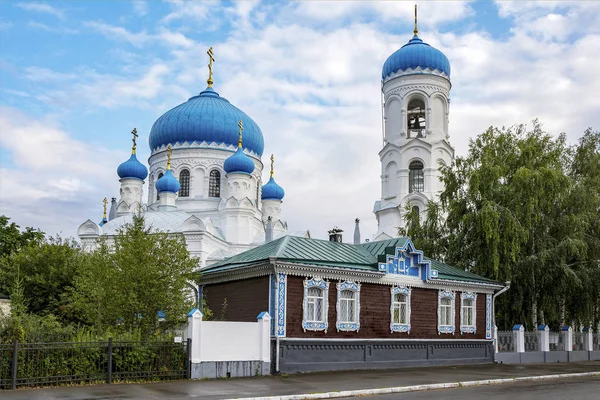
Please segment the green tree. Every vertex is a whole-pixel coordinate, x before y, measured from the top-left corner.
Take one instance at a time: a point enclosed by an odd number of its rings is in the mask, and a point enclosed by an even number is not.
[[[75,283],[74,306],[87,323],[94,326],[100,331],[126,331],[141,330],[144,335],[150,335],[164,329],[172,327],[184,321],[186,314],[194,303],[194,299],[190,296],[189,283],[198,265],[198,260],[190,256],[183,236],[154,231],[145,227],[144,218],[141,214],[135,214],[131,223],[123,226],[114,239],[103,239],[98,242],[98,248],[89,255]],[[157,311],[165,311],[167,321],[157,324]]]
[[[69,295],[72,289],[77,272],[84,256],[77,243],[73,239],[51,238],[40,240],[33,240],[24,246],[1,259],[0,281],[11,283],[18,279],[22,290],[23,302],[31,313],[43,315],[53,314],[67,321],[75,319],[68,311]],[[10,287],[8,290],[12,297],[14,291]]]
[[[422,211],[408,203],[404,210],[405,228],[398,228],[398,236],[410,236],[416,248],[424,252],[426,256],[437,260],[444,261],[448,248],[448,236],[446,230],[445,223],[440,204],[430,200],[427,205],[426,210]]]

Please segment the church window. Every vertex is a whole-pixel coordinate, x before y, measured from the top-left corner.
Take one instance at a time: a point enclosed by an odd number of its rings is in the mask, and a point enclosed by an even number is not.
[[[329,283],[319,278],[314,278],[304,281],[303,319],[303,330],[323,331],[327,332],[328,326],[327,314],[328,312],[328,293]]]
[[[213,170],[210,172],[209,179],[209,197],[214,197],[219,198],[220,196],[221,173],[217,170]]]
[[[257,208],[260,200],[260,181],[257,180],[256,195],[256,202]]]
[[[418,161],[412,161],[409,166],[409,193],[418,192],[424,192],[424,174],[423,169],[424,167],[422,162]]]
[[[156,201],[160,200],[160,193],[157,189]],[[162,178],[164,174],[161,171],[158,176],[157,181],[161,178]]]
[[[391,332],[410,332],[410,307],[411,289],[404,287],[391,287],[391,305],[390,309],[391,313],[391,319],[390,326]]]
[[[189,197],[190,187],[190,174],[189,170],[185,169],[183,169],[180,173],[179,177],[180,187],[179,194],[178,192],[179,197]]]
[[[455,295],[452,291],[440,290],[438,296],[438,333],[454,333],[455,329],[454,322],[454,305]]]
[[[476,329],[475,319],[476,315],[476,310],[475,306],[476,302],[476,294],[471,292],[463,292],[461,295],[461,324],[460,329],[461,333],[475,333]]]
[[[421,138],[425,137],[426,120],[425,117],[425,104],[423,100],[418,98],[410,101],[408,106],[407,117],[407,138],[413,138],[417,137]]]
[[[337,284],[337,314],[336,329],[339,331],[358,331],[360,327],[360,284],[350,281],[345,281]]]

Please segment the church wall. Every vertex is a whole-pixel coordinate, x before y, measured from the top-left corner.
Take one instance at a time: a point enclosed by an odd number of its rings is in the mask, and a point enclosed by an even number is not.
[[[456,292],[455,311],[455,320],[456,334],[438,334],[437,327],[438,297],[438,290],[412,288],[411,297],[411,333],[390,333],[390,307],[391,299],[390,286],[365,283],[361,284],[360,297],[360,328],[358,332],[337,332],[335,325],[337,313],[336,307],[337,299],[336,281],[330,281],[329,294],[328,322],[329,326],[327,333],[320,331],[303,331],[302,324],[303,315],[304,277],[288,276],[286,335],[289,338],[323,338],[338,339],[351,338],[358,339],[381,338],[408,339],[485,339],[485,294],[479,293],[476,303],[476,318],[477,334],[460,334],[460,292]]]
[[[265,276],[256,278],[228,282],[204,286],[203,294],[209,308],[213,313],[213,318],[218,320],[244,322],[256,322],[256,318],[260,312],[268,311],[269,307],[269,278]],[[226,306],[223,314],[223,305],[226,298]]]

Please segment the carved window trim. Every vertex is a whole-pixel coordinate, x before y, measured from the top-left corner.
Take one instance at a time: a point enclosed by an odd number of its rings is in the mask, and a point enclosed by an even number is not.
[[[476,333],[476,304],[477,294],[473,292],[462,292],[461,295],[460,323],[460,333]],[[466,306],[472,309],[472,324],[464,324],[464,319],[466,310]],[[469,300],[473,302],[470,307],[465,305],[465,300]]]
[[[438,334],[444,333],[448,333],[453,334],[455,331],[455,293],[451,291],[445,290],[439,290],[438,295]],[[451,325],[442,324],[442,300],[449,298],[450,302],[449,308]],[[443,307],[448,307],[447,305]]]
[[[336,312],[337,310],[336,327],[337,331],[354,331],[358,332],[360,328],[360,284],[351,281],[337,282],[337,297]],[[341,321],[341,312],[342,292],[345,291],[349,291],[355,294],[353,300],[355,321]]]
[[[411,327],[411,289],[407,287],[401,286],[399,287],[395,286],[390,288],[391,297],[390,310],[390,329],[392,333],[395,332],[404,333],[402,332],[410,333]],[[394,312],[397,304],[400,304],[398,308],[400,309],[402,303],[396,302],[394,297],[397,295],[404,295],[406,300],[406,323],[402,323],[400,320],[397,324],[394,320]]]
[[[303,317],[302,326],[304,331],[310,330],[313,331],[323,331],[327,334],[328,324],[328,305],[329,283],[318,277],[314,277],[310,279],[305,279],[303,284],[304,288],[303,309]],[[318,288],[322,290],[323,297],[322,298],[322,308],[321,313],[322,317],[322,321],[308,321],[307,318],[309,304],[308,303],[308,290],[311,288]]]

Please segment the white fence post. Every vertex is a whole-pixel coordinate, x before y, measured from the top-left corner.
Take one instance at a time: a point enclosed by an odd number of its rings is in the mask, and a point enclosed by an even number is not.
[[[585,331],[584,340],[584,350],[587,351],[593,351],[593,331],[591,326],[588,327],[584,329],[584,333]]]
[[[570,352],[572,351],[573,347],[573,341],[572,328],[569,326],[563,326],[561,332],[563,336],[564,350]]]
[[[263,362],[270,362],[271,355],[270,344],[270,324],[271,318],[268,312],[261,312],[257,317],[259,328],[260,333],[259,338],[260,342],[259,346],[260,350],[260,357]]]
[[[514,344],[515,352],[520,353],[524,353],[525,351],[524,325],[518,324],[513,326],[512,330],[514,335]]]
[[[495,353],[498,353],[498,327],[495,325],[494,324],[493,331],[493,338],[495,349]]]
[[[539,339],[540,347],[540,351],[544,352],[548,352],[550,351],[549,340],[549,327],[546,325],[542,324],[538,326]]]
[[[191,343],[192,347],[190,352],[191,356],[191,363],[201,363],[201,339],[202,319],[203,315],[199,309],[194,308],[187,314],[188,322],[188,338],[192,338]]]

